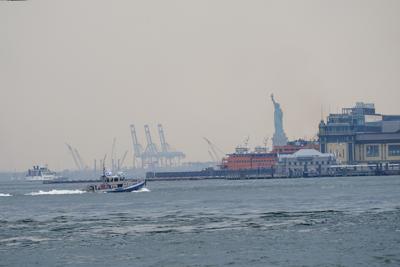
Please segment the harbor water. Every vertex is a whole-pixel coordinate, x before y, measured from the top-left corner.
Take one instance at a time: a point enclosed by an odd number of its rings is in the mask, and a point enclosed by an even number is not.
[[[83,184],[45,184],[33,182],[5,180],[0,182],[0,266],[211,266],[400,266],[400,176],[382,176],[376,177],[310,178],[304,179],[240,180],[235,181],[217,180],[158,182],[148,182],[147,188],[138,192],[117,194],[89,193],[82,191]]]

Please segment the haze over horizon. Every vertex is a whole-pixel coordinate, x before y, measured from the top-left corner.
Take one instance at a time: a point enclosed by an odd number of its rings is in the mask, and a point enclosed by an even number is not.
[[[360,101],[374,103],[378,114],[400,114],[399,102],[400,92],[400,1],[227,1],[89,1],[46,1],[0,2],[0,138],[0,171],[23,171],[35,164],[48,164],[51,169],[58,170],[75,167],[65,144],[69,143],[78,149],[88,165],[110,153],[113,138],[117,137],[117,153],[120,157],[129,148],[128,165],[132,162],[132,146],[129,125],[135,124],[141,143],[145,145],[143,124],[151,125],[153,139],[158,143],[157,124],[162,123],[166,133],[167,142],[173,147],[186,153],[186,161],[210,161],[207,145],[201,137],[207,137],[228,154],[249,135],[251,147],[262,144],[264,137],[273,137],[273,106],[269,97],[272,92],[284,111],[284,127],[289,139],[312,138],[317,134],[322,108],[324,116]]]

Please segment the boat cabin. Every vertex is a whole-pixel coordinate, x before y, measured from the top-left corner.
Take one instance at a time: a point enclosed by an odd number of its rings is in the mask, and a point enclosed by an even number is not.
[[[123,182],[125,181],[125,177],[119,176],[107,176],[103,178],[105,183],[114,183]]]

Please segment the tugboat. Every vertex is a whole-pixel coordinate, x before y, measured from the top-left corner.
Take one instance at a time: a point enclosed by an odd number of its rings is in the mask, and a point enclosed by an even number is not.
[[[93,185],[89,185],[86,189],[87,192],[94,192],[115,193],[128,192],[137,191],[143,188],[146,184],[146,180],[130,180],[126,179],[122,173],[117,173],[119,174],[113,176],[111,172],[106,172],[104,165],[103,168],[103,174],[100,178],[101,182],[100,184]]]

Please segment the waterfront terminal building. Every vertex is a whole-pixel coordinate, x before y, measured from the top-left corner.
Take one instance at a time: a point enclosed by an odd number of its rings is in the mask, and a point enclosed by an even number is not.
[[[278,156],[278,160],[277,171],[278,174],[287,177],[299,177],[318,176],[322,176],[331,175],[330,167],[337,164],[336,159],[334,155],[329,153],[322,153],[314,149],[302,149],[292,154],[283,154]]]
[[[331,153],[335,155],[339,164],[373,164],[400,163],[400,115],[384,115],[376,113],[374,104],[358,102],[353,108],[343,108],[341,114],[330,114],[326,121],[320,121],[318,137],[319,135],[320,151],[323,153]]]

